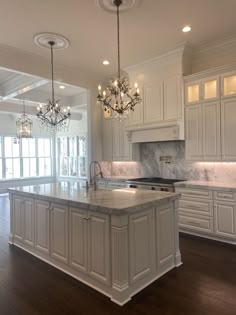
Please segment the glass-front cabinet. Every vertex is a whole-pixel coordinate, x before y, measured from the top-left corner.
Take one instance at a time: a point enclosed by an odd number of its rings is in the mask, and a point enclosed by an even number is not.
[[[236,94],[236,73],[234,72],[235,73],[230,73],[223,75],[222,76],[222,97],[225,98],[223,97],[235,96]]]
[[[219,77],[212,77],[206,79],[192,82],[185,85],[185,103],[188,104],[194,104],[199,103],[203,101],[210,101],[215,100],[219,98]]]

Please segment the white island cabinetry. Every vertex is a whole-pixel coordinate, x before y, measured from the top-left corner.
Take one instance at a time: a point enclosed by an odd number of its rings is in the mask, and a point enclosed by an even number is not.
[[[9,189],[11,204],[11,231],[9,242],[31,253],[110,297],[115,303],[122,305],[129,301],[133,295],[171,269],[181,264],[181,257],[179,249],[179,244],[177,220],[178,194],[143,190],[138,191],[129,189],[87,191],[82,188],[77,192],[70,190],[59,183],[15,188]]]

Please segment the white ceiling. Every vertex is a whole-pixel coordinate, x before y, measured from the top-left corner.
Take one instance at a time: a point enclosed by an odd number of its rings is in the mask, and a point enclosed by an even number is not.
[[[55,62],[69,66],[83,69],[106,75],[116,71],[116,52],[116,16],[101,9],[95,4],[95,0],[60,0],[40,1],[24,0],[18,1],[0,0],[0,43],[49,58],[49,51],[35,45],[32,38],[36,34],[42,32],[53,32],[65,36],[70,42],[70,48],[55,53]],[[229,37],[236,34],[236,0],[140,0],[140,5],[127,12],[122,13],[120,18],[121,30],[121,66],[125,67],[152,58],[162,52],[175,47],[187,40],[195,46]],[[192,32],[185,34],[180,31],[184,24],[192,24]],[[101,62],[106,57],[111,63],[110,67],[104,67]]]
[[[50,60],[50,51],[35,44],[33,40],[34,35],[43,32],[51,32],[65,36],[70,42],[69,48],[62,50],[55,50],[54,55],[54,62],[75,69],[91,72],[103,78],[117,72],[117,49],[116,26],[116,16],[101,9],[96,5],[96,0],[52,0],[48,1],[16,0],[0,0],[0,45],[9,46],[25,52],[44,57]],[[196,48],[204,44],[228,38],[236,35],[236,0],[139,0],[139,5],[129,11],[121,13],[120,20],[121,54],[121,68],[150,59],[167,50],[174,48],[187,41]],[[0,69],[0,95],[2,99],[8,102],[10,97],[20,100],[25,99],[39,101],[50,98],[51,85],[49,81],[41,78],[25,75]],[[56,87],[56,97],[64,99],[85,91],[68,86],[65,90],[61,90]],[[193,27],[190,33],[183,34],[181,30],[184,24],[189,24]],[[110,66],[106,67],[101,64],[104,59],[110,60]],[[24,87],[29,87],[29,91],[25,92]]]

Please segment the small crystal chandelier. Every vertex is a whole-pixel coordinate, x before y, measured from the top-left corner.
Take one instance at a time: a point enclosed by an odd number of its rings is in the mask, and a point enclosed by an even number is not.
[[[120,46],[119,23],[119,8],[123,1],[121,0],[114,0],[113,3],[116,7],[117,19],[117,33],[118,55],[118,75],[117,79],[111,79],[109,84],[106,89],[101,94],[101,85],[98,86],[98,90],[97,103],[102,105],[105,112],[111,113],[115,117],[122,118],[127,117],[130,111],[134,111],[135,104],[141,103],[141,100],[139,92],[138,84],[136,82],[134,86],[136,91],[132,94],[131,88],[129,85],[129,81],[127,77],[121,78],[120,61]]]
[[[25,105],[23,101],[23,113],[16,121],[17,134],[17,138],[32,138],[32,121],[25,113]]]
[[[59,100],[55,100],[54,91],[54,83],[53,60],[53,46],[55,45],[55,41],[50,40],[48,43],[49,46],[51,51],[51,66],[52,88],[52,96],[51,100],[49,99],[47,104],[45,105],[40,104],[37,108],[38,111],[37,116],[39,120],[40,128],[44,129],[45,127],[50,131],[63,131],[68,129],[69,124],[71,115],[70,111],[70,107],[65,108],[60,105],[59,104]]]

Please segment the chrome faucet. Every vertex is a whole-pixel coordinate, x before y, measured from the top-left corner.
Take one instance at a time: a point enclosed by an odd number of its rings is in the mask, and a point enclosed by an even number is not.
[[[94,186],[94,190],[96,190],[96,177],[100,175],[102,179],[104,177],[101,169],[101,166],[98,161],[92,161],[90,164],[89,171],[90,169],[90,185],[93,186]],[[96,165],[99,169],[99,171],[96,175]],[[93,177],[92,174],[92,165],[93,167]]]

